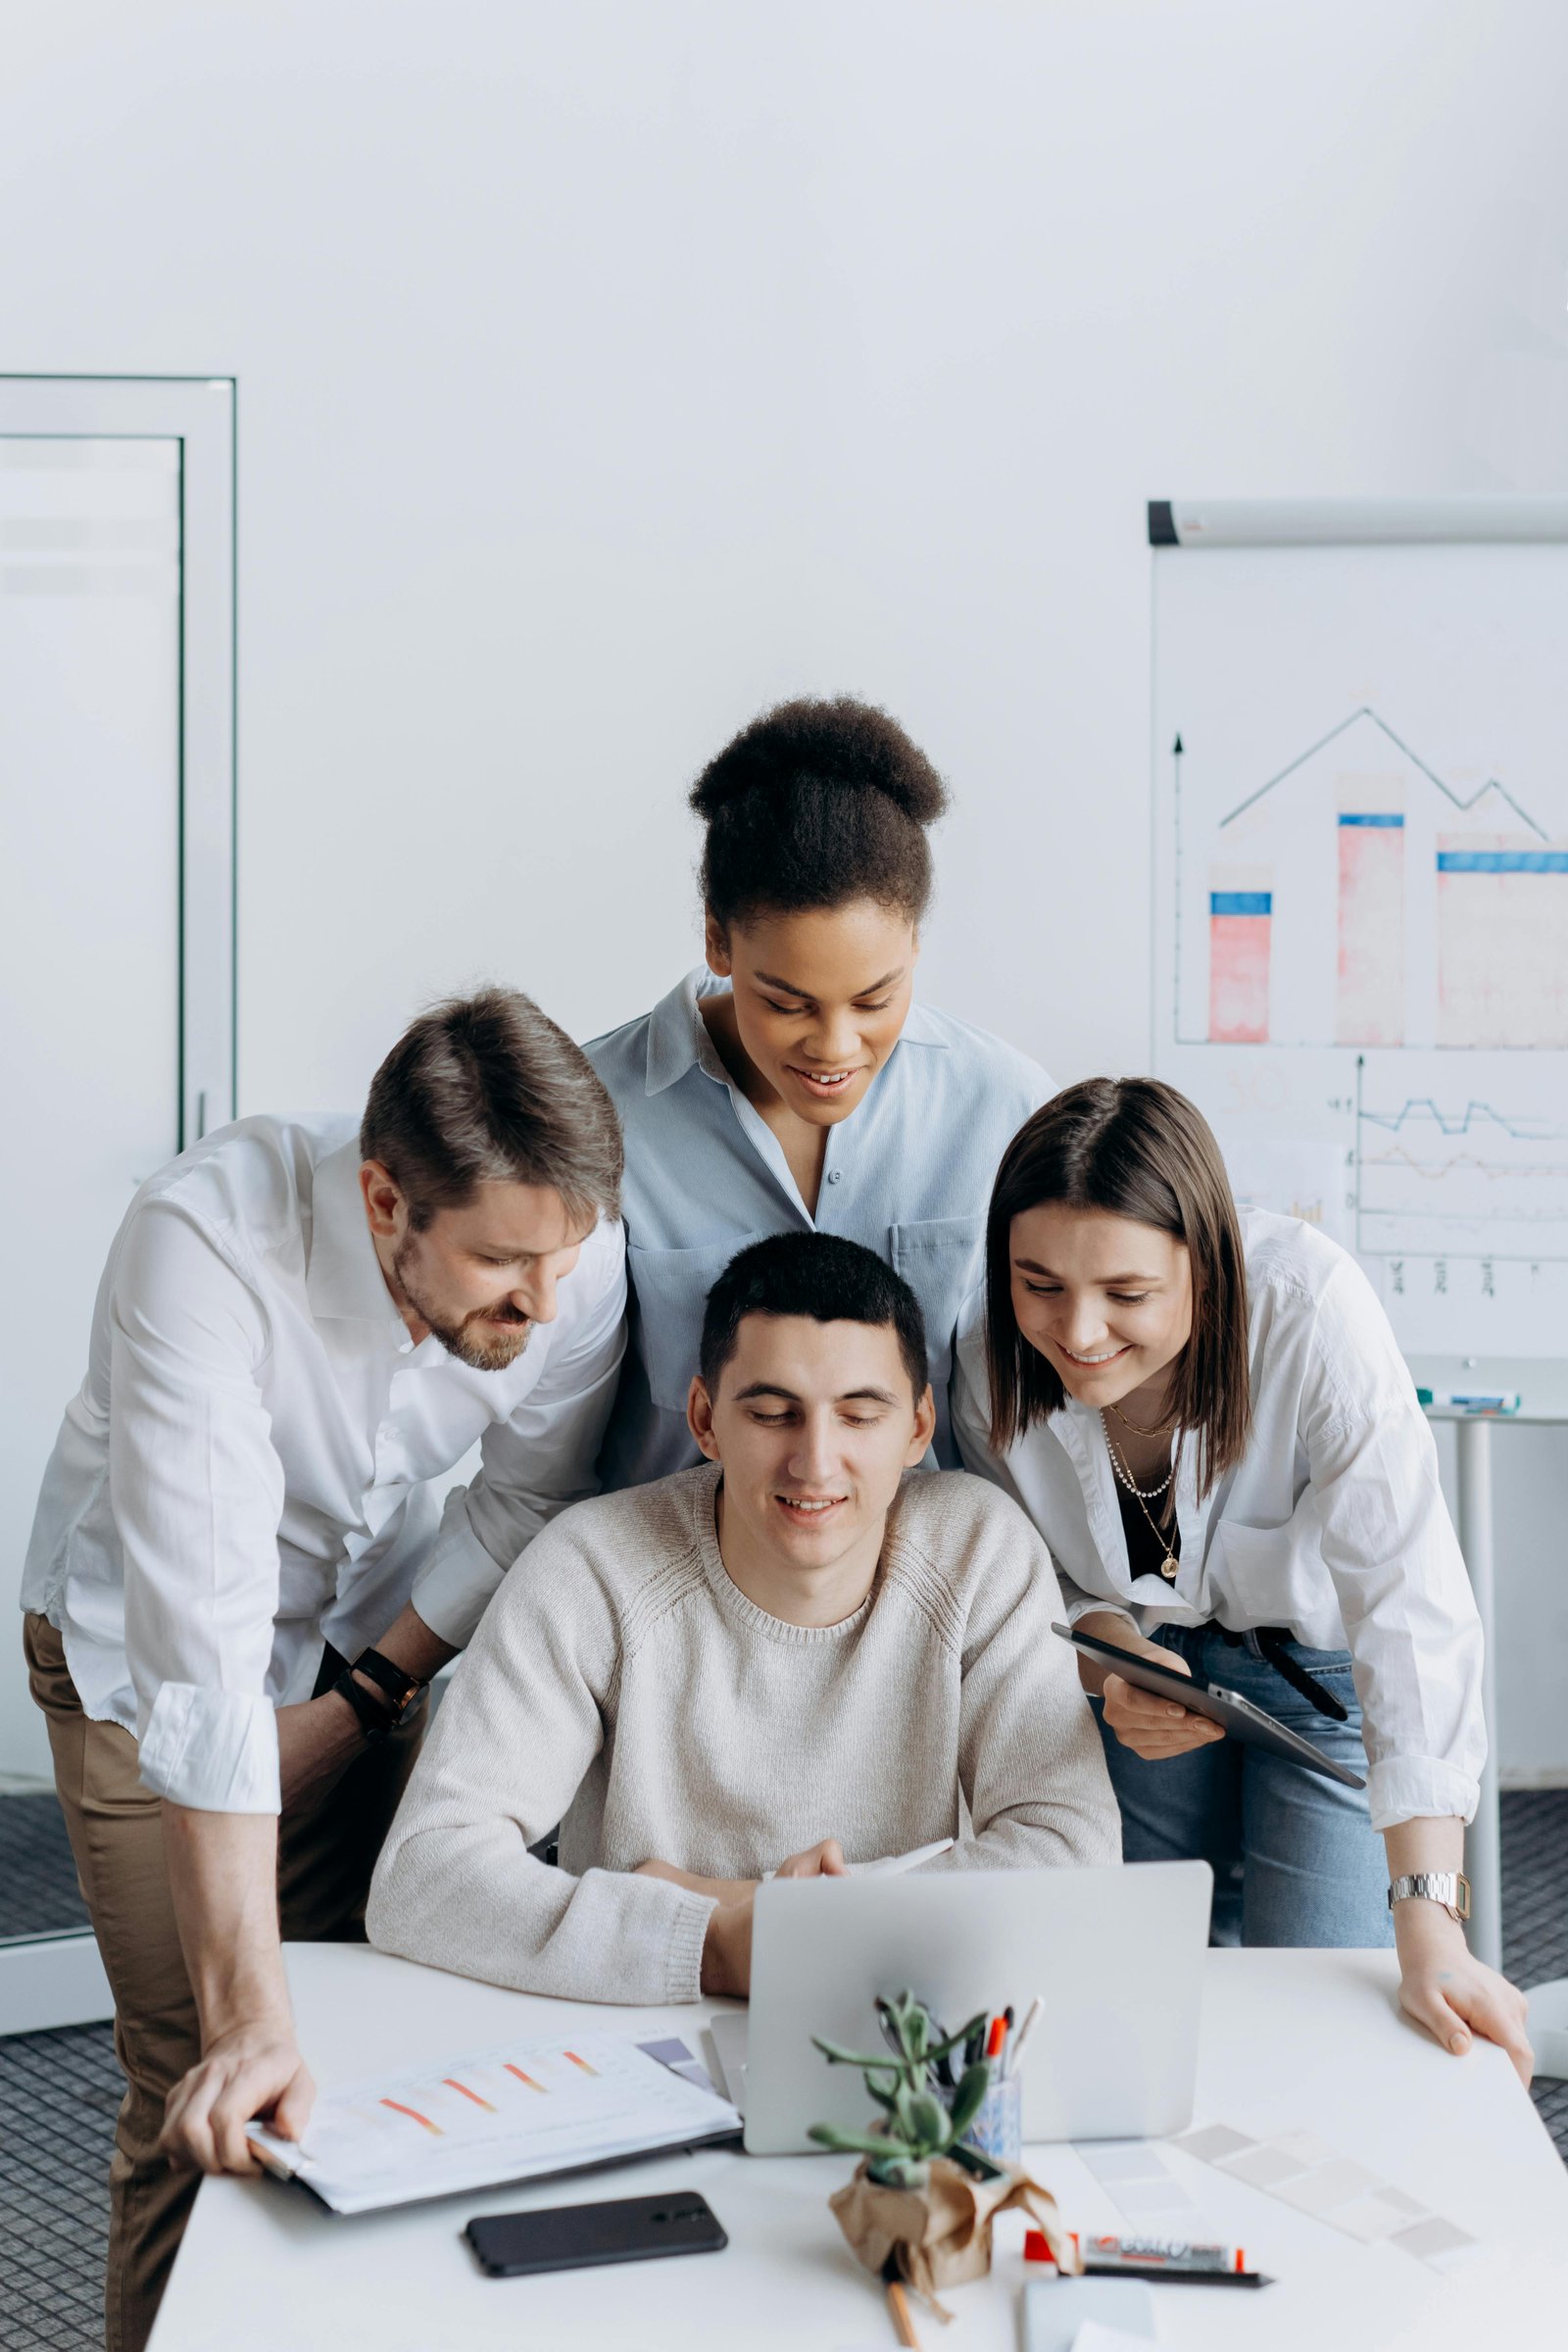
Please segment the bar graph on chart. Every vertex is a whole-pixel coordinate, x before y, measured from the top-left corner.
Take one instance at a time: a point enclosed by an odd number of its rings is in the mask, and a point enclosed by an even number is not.
[[[1239,1193],[1290,1212],[1313,1201],[1318,1223],[1356,1250],[1408,1347],[1553,1353],[1568,1323],[1568,698],[1560,693],[1560,648],[1568,639],[1568,546],[1390,545],[1155,552],[1153,796],[1153,1067],[1193,1096],[1213,1121]]]
[[[1464,797],[1368,707],[1358,710],[1215,819],[1194,811],[1192,729],[1183,730],[1184,792],[1173,796],[1175,887],[1199,902],[1177,910],[1171,1015],[1177,1043],[1568,1049],[1568,838],[1553,840],[1496,778]],[[1252,862],[1228,862],[1224,852],[1258,852]]]

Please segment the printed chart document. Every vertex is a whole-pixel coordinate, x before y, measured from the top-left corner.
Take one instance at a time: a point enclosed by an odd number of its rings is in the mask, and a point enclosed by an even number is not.
[[[523,2038],[462,2058],[342,2087],[319,2097],[301,2143],[290,2142],[254,2121],[247,2129],[258,2157],[269,2170],[298,2180],[335,2212],[346,2215],[592,2166],[670,2146],[682,2146],[739,2133],[742,2120],[734,2107],[668,2063],[669,2042],[647,2045],[593,2032]]]

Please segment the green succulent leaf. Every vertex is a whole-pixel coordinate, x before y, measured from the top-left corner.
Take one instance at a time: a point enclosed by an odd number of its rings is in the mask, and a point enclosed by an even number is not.
[[[867,2071],[865,2078],[865,2085],[869,2096],[889,2113],[896,2111],[898,2093],[903,2085],[904,2078],[896,2069],[888,2068],[887,2073],[888,2080],[886,2086],[880,2084],[871,2072]]]
[[[955,2094],[951,2111],[952,2132],[955,2138],[958,2138],[973,2121],[983,2103],[990,2084],[991,2069],[989,2062],[982,2059],[965,2072]]]
[[[885,2071],[898,2063],[891,2060],[888,2053],[870,2054],[854,2052],[822,2037],[812,2036],[813,2045],[832,2063],[849,2065],[867,2070]]]
[[[946,2106],[933,2092],[926,2090],[915,2093],[908,2103],[908,2127],[906,2134],[925,2153],[937,2153],[946,2147],[950,2134],[950,2118]]]
[[[968,2021],[960,2030],[931,2046],[926,2053],[927,2059],[934,2059],[961,2046],[973,2034],[982,2033],[989,2024],[989,2020],[985,2013],[979,2013]]]
[[[876,2158],[914,2158],[917,2152],[906,2142],[892,2135],[851,2130],[832,2124],[816,2124],[808,2128],[808,2136],[820,2145],[839,2151],[863,2153]]]
[[[885,2164],[873,2162],[867,2167],[870,2178],[882,2184],[907,2189],[918,2189],[927,2186],[929,2180],[929,2164],[922,2160],[906,2159],[895,2159]]]

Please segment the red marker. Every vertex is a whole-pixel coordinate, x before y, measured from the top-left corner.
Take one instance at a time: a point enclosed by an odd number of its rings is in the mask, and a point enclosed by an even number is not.
[[[991,2022],[985,2052],[986,2058],[993,2062],[1000,2053],[1006,2030],[1006,2024],[1004,2016],[997,2015]]]
[[[1199,2245],[1178,2241],[1102,2236],[1082,2240],[1076,2230],[1068,2235],[1082,2262],[1083,2275],[1128,2277],[1167,2283],[1264,2285],[1271,2282],[1266,2275],[1247,2269],[1245,2250],[1217,2245]],[[1044,2232],[1031,2230],[1025,2239],[1025,2261],[1054,2263]]]

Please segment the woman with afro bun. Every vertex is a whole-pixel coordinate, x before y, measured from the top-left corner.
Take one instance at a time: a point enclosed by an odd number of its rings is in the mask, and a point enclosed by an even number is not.
[[[946,1397],[958,1309],[980,1275],[986,1202],[1001,1155],[1017,1127],[1054,1090],[1040,1067],[991,1035],[913,1001],[914,970],[933,879],[926,830],[946,809],[947,794],[932,764],[889,715],[854,699],[786,702],[753,721],[703,771],[689,797],[707,831],[702,865],[706,958],[650,1012],[591,1044],[587,1054],[617,1106],[626,1142],[624,1207],[631,1296],[628,1349],[599,1473],[612,1490],[666,1475],[700,1459],[685,1419],[707,1291],[739,1249],[772,1232],[814,1229],[844,1236],[874,1250],[912,1285],[924,1312],[937,1415],[936,1460],[956,1465]]]

